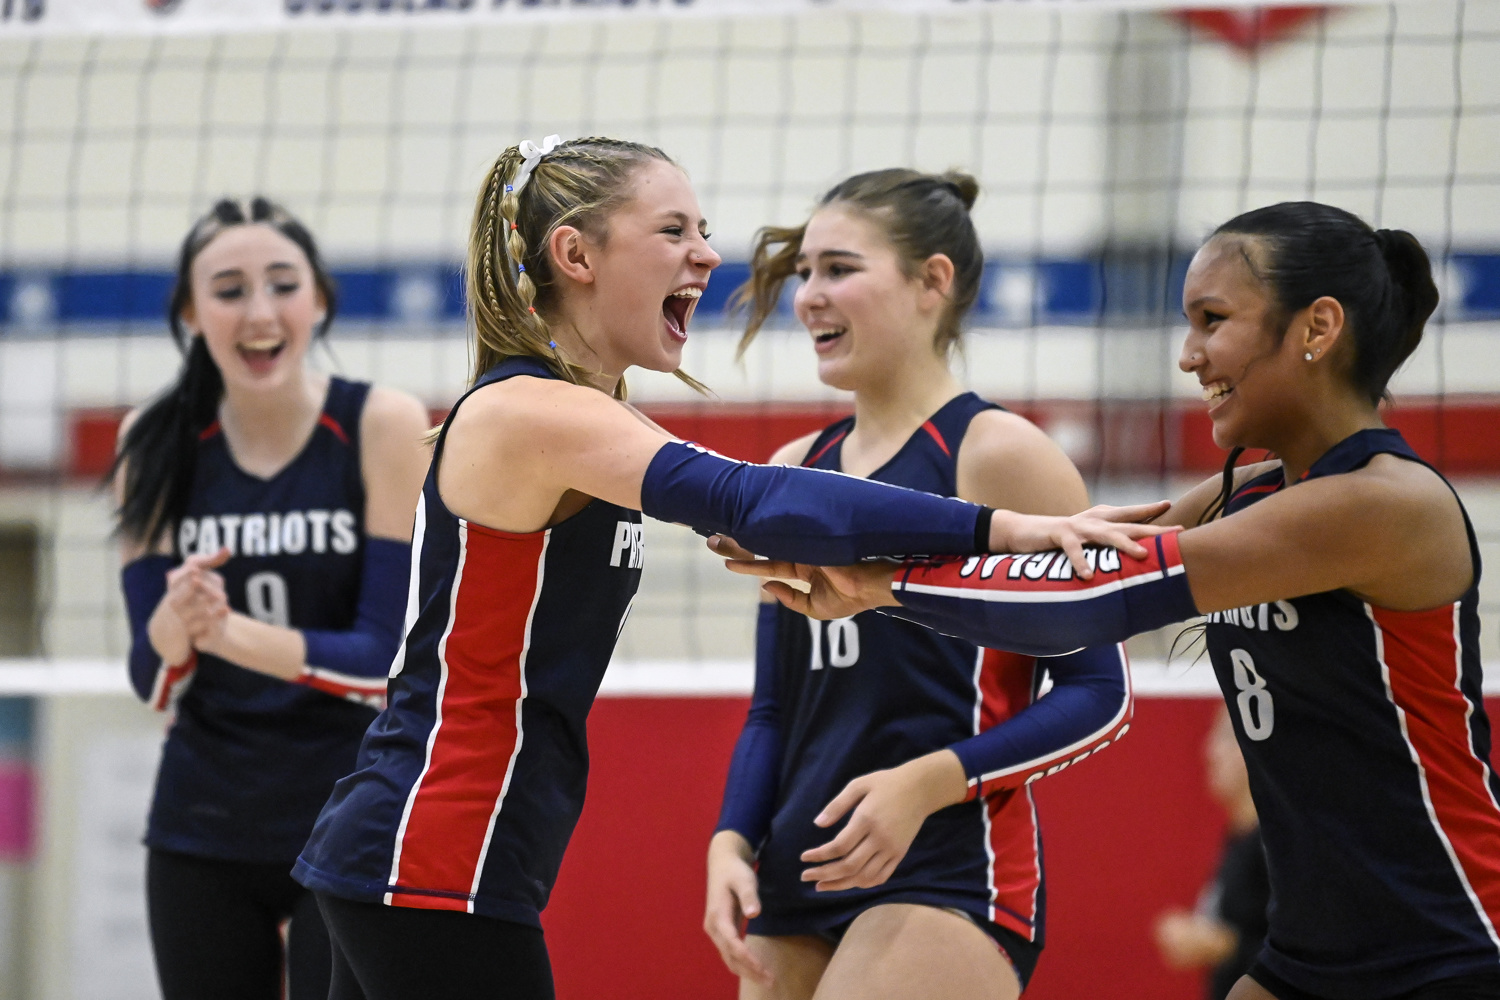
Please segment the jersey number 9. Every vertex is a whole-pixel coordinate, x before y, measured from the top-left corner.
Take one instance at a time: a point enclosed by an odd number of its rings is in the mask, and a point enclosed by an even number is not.
[[[251,617],[263,623],[289,629],[289,602],[287,582],[277,572],[265,571],[251,575],[246,581],[246,606]]]

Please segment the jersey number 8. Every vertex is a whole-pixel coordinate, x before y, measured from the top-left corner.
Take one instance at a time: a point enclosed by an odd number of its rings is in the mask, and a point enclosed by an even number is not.
[[[830,620],[827,624],[828,663],[833,667],[844,668],[852,666],[858,661],[860,654],[860,640],[858,624],[853,617]],[[811,669],[816,671],[824,668],[823,649],[824,622],[814,619],[808,619],[812,635]]]
[[[1265,679],[1258,673],[1252,658],[1248,652],[1242,649],[1232,649],[1230,653],[1235,685],[1239,692],[1236,702],[1246,736],[1253,741],[1263,741],[1271,735],[1274,725],[1274,708],[1272,696],[1267,688]]]
[[[281,575],[275,572],[266,571],[253,574],[246,581],[246,606],[251,617],[263,623],[289,629],[289,600],[287,583]]]

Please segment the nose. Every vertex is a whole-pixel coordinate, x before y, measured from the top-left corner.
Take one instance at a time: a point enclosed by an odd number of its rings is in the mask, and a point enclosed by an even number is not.
[[[263,285],[254,288],[249,292],[246,314],[247,320],[253,323],[270,323],[275,321],[277,313],[269,288]]]
[[[1203,337],[1191,328],[1184,340],[1178,362],[1179,370],[1191,374],[1197,369],[1203,366],[1206,360],[1203,350]]]
[[[700,239],[701,245],[693,251],[693,262],[697,265],[711,270],[719,266],[722,262],[722,258],[705,239]]]

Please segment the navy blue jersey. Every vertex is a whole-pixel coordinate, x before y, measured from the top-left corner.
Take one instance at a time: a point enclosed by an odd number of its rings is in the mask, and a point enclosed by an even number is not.
[[[175,698],[176,714],[165,743],[146,839],[150,847],[227,860],[291,864],[336,780],[351,771],[359,742],[375,711],[364,704],[239,667],[207,654],[198,654],[196,662],[160,670],[154,699],[160,706]],[[232,609],[273,625],[301,629],[348,629],[355,620],[364,556],[364,492],[358,426],[369,385],[332,378],[317,426],[301,452],[271,479],[259,479],[237,466],[217,421],[201,434],[190,500],[174,534],[174,559],[230,549],[230,559],[220,569]]]
[[[537,925],[583,803],[588,766],[586,719],[639,582],[643,558],[640,512],[596,500],[553,528],[527,533],[503,532],[459,518],[447,509],[436,485],[447,429],[444,423],[417,510],[405,639],[393,665],[388,706],[370,728],[353,773],[338,783],[293,873],[305,886],[349,899],[418,908],[456,910]],[[556,378],[536,359],[511,357],[478,379],[473,390],[517,375]]]
[[[1208,649],[1247,763],[1267,854],[1272,894],[1267,945],[1260,959],[1271,972],[1298,988],[1337,1000],[1388,997],[1446,977],[1500,969],[1500,788],[1490,767],[1490,727],[1481,696],[1477,607],[1480,561],[1472,527],[1468,528],[1475,580],[1458,602],[1419,613],[1383,610],[1342,589],[1209,615]],[[1308,470],[1307,479],[1355,471],[1381,453],[1421,462],[1396,430],[1360,430],[1331,449]],[[1225,509],[1228,517],[1286,486],[1279,468],[1241,485]]]
[[[770,831],[758,854],[762,915],[750,922],[750,932],[765,934],[807,933],[809,927],[835,924],[877,902],[911,902],[961,909],[1041,944],[1045,908],[1040,833],[1028,784],[947,808],[929,816],[902,862],[887,882],[877,888],[820,893],[800,876],[807,867],[800,854],[831,839],[840,827],[820,829],[811,821],[852,779],[960,742],[1031,705],[1043,673],[1034,658],[993,651],[903,620],[870,611],[839,621],[820,622],[777,606],[775,683],[782,743],[781,765]],[[868,478],[947,496],[957,494],[956,455],[975,414],[996,407],[970,392],[951,399],[907,441],[897,454]],[[810,447],[804,466],[841,471],[841,444],[853,426],[852,416],[827,428]]]

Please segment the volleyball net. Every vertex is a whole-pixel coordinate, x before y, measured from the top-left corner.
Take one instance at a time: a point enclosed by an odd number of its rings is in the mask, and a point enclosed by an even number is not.
[[[847,411],[847,400],[818,383],[810,344],[787,310],[736,364],[737,319],[724,311],[759,226],[801,221],[822,191],[849,173],[894,165],[971,171],[982,185],[973,215],[989,258],[961,369],[971,387],[1036,419],[1071,455],[1103,502],[1157,497],[1220,466],[1192,379],[1176,371],[1181,281],[1192,250],[1211,228],[1246,208],[1301,197],[1330,202],[1420,237],[1436,262],[1444,302],[1421,349],[1395,381],[1392,419],[1424,455],[1459,478],[1492,560],[1500,549],[1500,189],[1500,3],[1451,1],[1300,7],[957,0],[406,4],[291,0],[253,14],[227,0],[142,0],[128,4],[9,0],[0,9],[0,583],[0,689],[16,693],[124,689],[125,630],[108,500],[98,489],[122,414],[170,382],[178,361],[163,320],[174,252],[188,225],[218,197],[262,193],[283,203],[315,232],[340,283],[341,311],[318,365],[413,392],[440,415],[468,376],[460,265],[472,200],[484,170],[501,149],[525,137],[615,135],[661,145],[691,174],[725,260],[700,304],[683,365],[718,394],[703,401],[666,376],[631,376],[631,397],[672,430],[751,460]],[[690,532],[651,525],[647,577],[622,641],[613,690],[746,690],[753,628],[754,587],[721,571]],[[1485,602],[1487,652],[1495,657],[1499,604]]]

